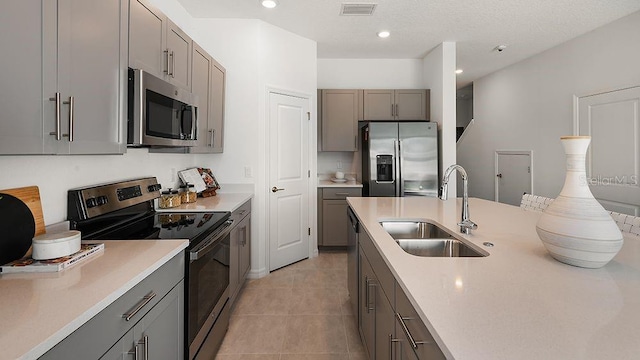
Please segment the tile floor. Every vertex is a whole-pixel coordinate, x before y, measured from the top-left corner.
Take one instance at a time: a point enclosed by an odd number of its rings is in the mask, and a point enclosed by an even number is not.
[[[273,272],[264,278],[253,280],[248,280],[236,302],[231,317],[229,329],[215,360],[340,360],[365,359],[364,351],[358,333],[356,321],[350,308],[347,287],[347,259],[346,252],[321,252],[317,258],[304,260]]]

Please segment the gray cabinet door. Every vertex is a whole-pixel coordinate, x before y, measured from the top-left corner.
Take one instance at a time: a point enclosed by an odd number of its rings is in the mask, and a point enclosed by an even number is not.
[[[129,66],[136,69],[140,69],[150,73],[158,77],[163,78],[167,70],[167,62],[168,58],[164,52],[166,45],[165,35],[166,33],[166,16],[156,8],[147,0],[130,0],[130,7],[129,46]]]
[[[198,139],[198,146],[190,150],[190,152],[199,153],[204,153],[209,152],[212,144],[212,140],[210,122],[210,114],[209,110],[212,87],[211,77],[212,59],[200,46],[194,43],[193,50],[192,87],[191,92],[198,97],[198,131],[197,135]]]
[[[225,108],[225,95],[226,71],[224,67],[218,63],[213,59],[212,76],[212,84],[210,104],[209,126],[212,131],[211,136],[212,138],[211,153],[222,153],[224,144],[224,130]]]
[[[361,90],[321,90],[321,136],[320,151],[357,151],[358,120],[361,118],[360,114],[362,110]]]
[[[175,85],[183,88],[189,90],[191,89],[191,68],[192,42],[191,38],[174,23],[167,19],[167,32],[166,43],[168,54],[168,64],[167,79]]]
[[[376,328],[375,333],[375,353],[377,358],[382,359],[393,359],[392,353],[394,348],[392,343],[395,338],[395,324],[394,311],[390,302],[383,291],[376,291],[375,308],[375,324]]]
[[[395,90],[395,120],[428,120],[427,104],[428,102],[427,98],[428,92],[427,90]]]
[[[394,90],[364,90],[364,121],[389,120],[394,120],[395,109]]]
[[[182,279],[175,287],[138,322],[134,328],[134,337],[141,348],[143,359],[183,359],[185,350],[184,339],[184,282]],[[144,353],[144,349],[148,349],[148,353]]]
[[[0,106],[3,114],[0,120],[0,154],[28,154],[55,153],[55,137],[48,134],[55,131],[55,103],[47,99],[55,96],[56,91],[55,72],[57,67],[56,46],[56,14],[57,10],[55,2],[42,0],[4,1],[0,15],[0,44],[3,50],[2,64],[5,71],[0,71]],[[47,62],[42,62],[47,51],[49,54]]]
[[[346,200],[323,200],[322,219],[322,234],[323,238],[322,243],[323,246],[347,246],[348,228],[349,224],[348,223],[347,211],[348,205]]]
[[[126,0],[95,1],[79,0],[60,0],[58,4],[58,86],[63,102],[61,114],[62,118],[62,132],[67,135],[63,143],[67,144],[69,153],[80,154],[122,153],[126,150],[124,122],[126,115],[126,93],[127,69],[126,65],[127,43],[126,37],[128,22]],[[61,148],[61,153],[68,152]]]
[[[364,347],[368,355],[368,359],[375,359],[375,332],[376,286],[377,282],[373,271],[364,253],[360,250],[358,259],[360,268],[359,295],[360,302],[359,311],[359,328]]]
[[[239,284],[244,283],[249,272],[251,267],[251,216],[249,213],[242,221],[238,226],[239,230],[239,260],[238,264],[239,266]]]

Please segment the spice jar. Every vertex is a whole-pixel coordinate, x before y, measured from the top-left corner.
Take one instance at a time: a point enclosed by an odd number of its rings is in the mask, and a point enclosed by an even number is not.
[[[196,202],[197,198],[197,193],[195,190],[195,186],[192,184],[187,184],[181,186],[181,202],[184,203],[192,203]]]
[[[167,191],[163,191],[159,199],[158,206],[159,208],[163,209],[176,207],[181,205],[181,198],[177,190],[172,190],[170,187]]]

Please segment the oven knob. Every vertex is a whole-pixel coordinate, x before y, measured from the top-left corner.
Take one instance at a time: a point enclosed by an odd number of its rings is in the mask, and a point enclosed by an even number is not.
[[[104,204],[108,203],[108,198],[104,195],[97,198],[97,205],[101,206],[102,205],[106,205]]]
[[[94,198],[90,198],[86,200],[86,206],[87,208],[91,208],[97,206],[96,199]]]

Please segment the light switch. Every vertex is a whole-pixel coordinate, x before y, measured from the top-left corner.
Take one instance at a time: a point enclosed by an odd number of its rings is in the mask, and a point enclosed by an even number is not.
[[[248,166],[245,166],[244,169],[245,174],[245,178],[252,178],[252,168]]]

